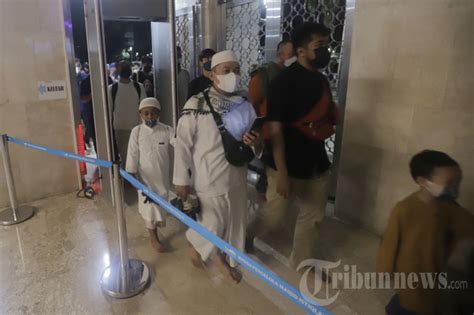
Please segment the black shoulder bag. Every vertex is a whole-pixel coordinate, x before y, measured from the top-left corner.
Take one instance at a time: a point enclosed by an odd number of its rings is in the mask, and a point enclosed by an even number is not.
[[[215,121],[219,130],[221,136],[225,154],[227,161],[232,165],[239,167],[244,166],[254,159],[255,155],[250,147],[241,141],[239,141],[233,137],[233,136],[225,127],[221,117],[215,110],[212,105],[210,101],[209,95],[207,90],[203,92],[203,94],[208,106]]]

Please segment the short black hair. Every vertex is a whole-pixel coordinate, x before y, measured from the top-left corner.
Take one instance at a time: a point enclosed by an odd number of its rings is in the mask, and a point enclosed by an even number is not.
[[[292,33],[291,38],[294,45],[295,50],[299,48],[307,45],[312,39],[313,35],[330,36],[331,30],[323,24],[319,23],[307,22],[301,25],[295,29]]]
[[[199,61],[203,62],[202,61],[204,58],[211,59],[213,55],[217,54],[215,53],[217,52],[212,49],[208,48],[203,50],[202,50],[198,56]]]
[[[447,154],[439,151],[429,150],[425,150],[413,156],[410,162],[410,172],[413,179],[416,180],[417,177],[422,177],[427,179],[431,179],[435,168],[438,167],[459,167],[459,164]]]
[[[141,60],[142,64],[148,63],[152,64],[152,58],[148,56],[144,56]]]
[[[293,42],[291,40],[287,39],[280,41],[277,46],[277,51],[279,51],[279,49],[280,49],[282,45],[289,44],[289,43],[293,44]]]
[[[131,69],[132,65],[131,62],[127,60],[119,60],[121,61],[117,64],[119,65],[123,67],[123,66],[128,67],[130,67]]]

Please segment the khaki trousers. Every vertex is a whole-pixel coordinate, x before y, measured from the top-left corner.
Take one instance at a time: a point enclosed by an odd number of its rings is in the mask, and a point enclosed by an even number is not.
[[[247,233],[247,238],[250,239],[260,236],[280,226],[286,214],[286,211],[298,211],[293,239],[293,246],[290,258],[290,264],[295,270],[304,259],[316,258],[316,248],[319,237],[319,226],[325,215],[328,192],[328,184],[331,172],[327,171],[318,178],[306,180],[293,178],[290,177],[290,197],[286,199],[277,193],[277,173],[274,169],[267,168],[268,183],[267,196],[267,202],[263,208],[257,213],[257,217],[249,226]],[[290,205],[296,203],[297,207],[289,209]]]

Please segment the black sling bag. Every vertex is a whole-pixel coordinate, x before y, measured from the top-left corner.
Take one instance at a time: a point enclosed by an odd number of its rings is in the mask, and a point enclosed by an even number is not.
[[[239,167],[244,166],[254,159],[255,155],[251,148],[243,142],[236,139],[233,136],[225,127],[221,117],[215,110],[212,105],[210,101],[209,95],[207,90],[203,92],[206,102],[210,109],[212,115],[216,123],[219,130],[221,136],[225,154],[227,161],[232,165]]]

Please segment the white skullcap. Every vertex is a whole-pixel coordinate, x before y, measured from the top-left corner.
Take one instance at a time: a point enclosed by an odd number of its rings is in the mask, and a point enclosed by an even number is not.
[[[150,97],[143,99],[140,103],[139,107],[139,111],[143,109],[143,108],[152,107],[157,109],[161,111],[161,106],[159,102],[156,98],[152,97]]]
[[[211,63],[211,69],[220,64],[226,62],[237,62],[238,64],[238,60],[237,57],[233,51],[229,50],[225,50],[217,53],[214,55],[213,55]]]

